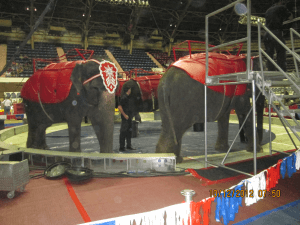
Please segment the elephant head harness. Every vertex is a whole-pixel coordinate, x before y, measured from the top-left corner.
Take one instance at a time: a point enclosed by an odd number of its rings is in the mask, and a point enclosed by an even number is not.
[[[117,86],[117,69],[113,63],[106,61],[98,62],[100,61],[94,60],[83,61],[72,61],[57,63],[53,63],[49,65],[44,68],[37,71],[33,74],[23,86],[21,93],[22,98],[32,101],[36,102],[49,103],[59,103],[65,100],[68,96],[72,85],[72,81],[70,79],[73,70],[77,64],[83,64],[91,61],[95,62],[99,64],[99,72],[101,73],[95,75],[83,82],[83,85],[91,81],[96,78],[101,76],[103,80],[104,85],[109,93],[114,93]],[[40,100],[38,96],[38,95],[40,95]]]
[[[23,86],[21,92],[21,97],[31,101],[40,103],[43,109],[42,103],[47,103],[45,104],[53,103],[53,104],[62,102],[67,98],[71,89],[72,83],[70,78],[72,74],[73,70],[77,64],[84,64],[90,61],[92,61],[99,64],[99,74],[94,75],[88,79],[83,82],[83,86],[84,85],[96,78],[101,76],[103,81],[104,86],[109,93],[114,93],[116,89],[117,85],[117,70],[116,66],[112,63],[104,60],[101,62],[91,59],[93,60],[83,61],[82,60],[76,61],[72,61],[56,63],[52,63],[44,68],[37,71],[31,76]]]

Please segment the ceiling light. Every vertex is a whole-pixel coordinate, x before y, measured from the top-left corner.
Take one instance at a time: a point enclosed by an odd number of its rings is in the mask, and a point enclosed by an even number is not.
[[[251,17],[250,21],[251,25],[253,25],[257,26],[258,22],[263,23],[261,24],[265,25],[265,19],[264,17],[252,16]],[[248,16],[244,15],[240,17],[238,22],[241,24],[247,25],[247,17]]]
[[[247,9],[246,5],[242,3],[237,3],[236,5],[235,3],[234,9],[236,13],[237,14],[241,16],[246,14],[248,10]]]

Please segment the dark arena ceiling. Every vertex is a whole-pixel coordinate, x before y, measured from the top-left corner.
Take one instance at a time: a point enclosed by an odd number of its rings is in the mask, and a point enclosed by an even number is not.
[[[174,41],[189,39],[203,41],[205,40],[205,16],[233,2],[232,0],[148,0],[149,7],[144,7],[134,6],[124,2],[132,2],[133,0],[54,0],[52,7],[46,15],[39,29],[50,29],[50,26],[64,27],[67,31],[77,32],[83,35],[92,36],[99,34],[115,33],[119,34],[125,44],[129,43],[131,37],[142,40],[149,41],[155,41],[149,37],[154,35],[163,38],[163,43],[167,44],[170,40],[174,39]],[[8,0],[0,2],[0,19],[4,20],[9,19],[13,22],[11,28],[18,27],[27,33],[46,7],[50,0]],[[240,17],[231,8],[211,18],[209,22],[209,38],[210,44],[216,44],[247,37],[246,26],[238,23]],[[252,15],[262,17],[267,9],[277,1],[275,0],[251,0],[251,6]],[[293,11],[294,17],[299,17],[299,10],[300,2],[297,0],[286,1],[289,10]],[[257,26],[252,26],[252,34],[253,38],[257,38]],[[143,1],[134,0],[137,3]]]

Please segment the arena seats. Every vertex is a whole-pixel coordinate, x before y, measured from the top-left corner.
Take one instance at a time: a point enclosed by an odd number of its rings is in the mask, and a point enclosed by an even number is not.
[[[157,68],[157,66],[149,57],[143,49],[134,49],[132,50],[132,54],[129,54],[129,50],[123,50],[119,48],[114,47],[116,48],[110,50],[113,55],[120,65],[124,71],[128,71],[137,68],[141,68],[147,71],[151,71],[151,68]],[[140,74],[141,77],[144,74]]]
[[[105,51],[106,47],[104,46],[89,45],[88,48],[88,50],[94,50],[94,54],[92,55],[97,56],[104,56],[106,55]]]
[[[61,46],[64,51],[67,55],[65,56],[67,56],[67,60],[70,61],[83,60],[83,58],[82,57],[78,55],[77,54],[75,51],[69,51],[76,48],[79,49],[83,49],[82,45],[78,44],[61,44]],[[77,55],[78,56],[75,56],[73,55]]]
[[[33,63],[32,59],[54,59],[58,57],[55,45],[50,43],[40,42],[36,42],[35,45],[35,49],[31,49],[31,45],[27,43],[21,51],[19,56],[16,56],[14,61],[12,64],[11,68],[8,69],[8,72],[12,75],[10,76],[23,77],[28,77],[32,75],[33,73]],[[21,43],[20,41],[9,41],[7,44],[7,61],[9,61]],[[43,62],[37,61],[36,64],[36,70],[40,69],[44,67],[48,64],[47,62]]]
[[[21,51],[19,56],[15,57],[15,59],[8,71],[7,76],[25,77],[29,77],[34,73],[33,66],[33,59],[52,59],[54,63],[58,58],[56,47],[58,47],[54,44],[43,42],[34,42],[35,49],[31,49],[31,45],[27,43]],[[157,68],[157,66],[151,59],[147,54],[144,49],[133,49],[131,54],[129,54],[129,50],[123,50],[119,47],[115,47],[109,46],[110,47],[102,46],[90,45],[87,50],[94,50],[94,56],[102,57],[106,55],[105,51],[106,49],[110,51],[118,62],[124,71],[131,71],[129,70],[140,68],[146,71],[151,71],[152,68]],[[73,55],[77,55],[77,53],[71,50],[77,48],[82,50],[82,46],[79,44],[63,44],[65,43],[59,45],[67,55],[68,61],[82,60],[82,57]],[[7,61],[9,61],[21,43],[20,41],[9,41],[7,45]],[[50,63],[42,60],[37,60],[35,66],[37,70],[45,67]],[[147,73],[143,74],[141,72],[140,76],[147,75]]]
[[[169,57],[168,54],[168,53],[160,51],[161,50],[152,50],[148,52],[160,63],[160,64],[166,67],[168,67],[173,61],[174,63],[174,55],[172,51]],[[183,51],[176,51],[176,59],[178,60],[179,58],[189,54],[189,52]],[[194,51],[193,53],[195,53]]]

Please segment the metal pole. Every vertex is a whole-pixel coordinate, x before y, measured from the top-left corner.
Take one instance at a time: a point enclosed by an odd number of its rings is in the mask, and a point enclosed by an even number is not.
[[[272,155],[272,140],[271,125],[271,110],[272,108],[270,102],[269,102],[268,106],[269,104],[269,154]],[[271,101],[271,98],[273,97],[270,97],[269,101]]]
[[[208,75],[209,65],[208,48],[209,37],[208,36],[208,28],[209,30],[208,23],[208,16],[206,16],[205,23],[205,38],[206,56],[206,61],[205,78],[204,95],[204,108],[205,112],[204,113],[204,125],[205,143],[205,168],[207,168],[207,86],[206,86]]]
[[[252,102],[253,112],[252,110],[253,116],[253,154],[254,160],[253,158],[254,164],[254,175],[256,175],[257,171],[257,161],[256,157],[257,157],[256,134],[256,118],[255,111],[256,113],[255,90],[255,79],[253,79],[252,82]]]
[[[283,121],[279,115],[278,119],[279,118],[285,129],[287,133],[295,148],[296,149],[298,149],[295,143],[290,134],[290,133],[286,127],[286,125]]]
[[[247,72],[248,80],[250,80],[250,71],[251,61],[250,63],[251,57],[251,0],[248,0],[247,3],[247,10],[248,8],[247,17],[247,48]],[[254,97],[253,99],[255,99]],[[254,110],[253,112],[255,112]]]
[[[292,47],[292,51],[295,52],[294,43],[293,30],[291,27],[290,29],[291,43]],[[299,79],[299,73],[296,59],[293,55],[293,58],[296,71],[296,74]]]
[[[193,195],[195,195],[195,191],[190,189],[183,189],[185,190],[181,191],[181,193],[184,197],[185,195],[185,202],[188,203],[194,200],[192,200]]]

